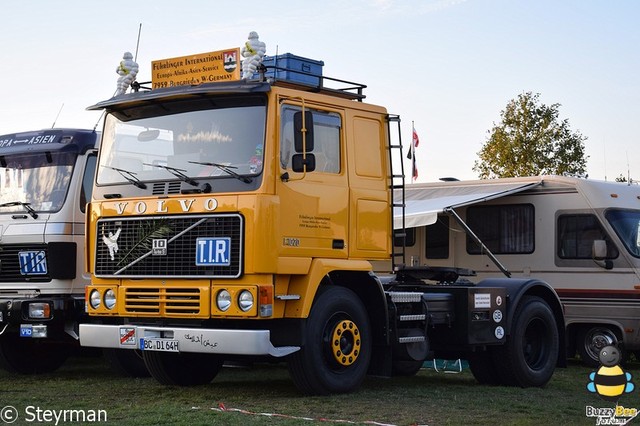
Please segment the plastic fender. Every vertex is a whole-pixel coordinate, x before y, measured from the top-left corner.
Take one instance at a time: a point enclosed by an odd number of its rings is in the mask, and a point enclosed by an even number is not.
[[[289,295],[299,295],[300,299],[287,301],[284,318],[307,318],[311,309],[315,295],[320,284],[324,278],[332,271],[354,271],[367,272],[372,270],[371,264],[367,261],[359,261],[336,259],[313,259],[308,275],[295,275],[291,277],[288,292]]]
[[[535,279],[503,278],[491,278],[480,281],[477,285],[479,287],[502,287],[506,289],[508,301],[507,306],[507,334],[510,334],[513,317],[516,307],[524,295],[532,295],[540,297],[548,303],[554,314],[561,339],[561,343],[565,341],[565,323],[562,305],[558,296],[554,289],[547,283],[543,281]]]

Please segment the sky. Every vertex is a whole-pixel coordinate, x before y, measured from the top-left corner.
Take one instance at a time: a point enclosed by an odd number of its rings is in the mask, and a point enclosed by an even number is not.
[[[588,178],[612,180],[621,175],[640,180],[640,1],[630,0],[430,0],[216,1],[202,0],[117,2],[97,0],[28,0],[3,3],[0,35],[0,134],[55,127],[93,128],[101,125],[101,113],[85,109],[114,95],[118,75],[115,71],[125,51],[134,53],[140,68],[137,81],[151,81],[150,64],[155,60],[241,47],[250,31],[256,31],[266,46],[268,55],[288,53],[324,62],[323,75],[366,84],[366,102],[381,105],[401,117],[403,144],[410,143],[412,124],[421,140],[416,152],[419,182],[435,181],[442,177],[477,179],[473,167],[490,129],[501,121],[501,114],[510,100],[525,92],[539,93],[541,104],[559,104],[559,119],[568,120],[570,128],[588,138],[585,142]]]

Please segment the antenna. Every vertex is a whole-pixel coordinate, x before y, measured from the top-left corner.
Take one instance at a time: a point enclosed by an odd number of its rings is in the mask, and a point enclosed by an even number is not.
[[[139,24],[138,38],[137,36],[136,49],[134,59],[135,62],[137,62],[137,58],[139,46],[140,39],[141,33],[142,23]]]
[[[62,103],[62,104],[51,127],[53,129],[55,127],[57,120],[58,119],[61,112],[64,106],[64,103]]]

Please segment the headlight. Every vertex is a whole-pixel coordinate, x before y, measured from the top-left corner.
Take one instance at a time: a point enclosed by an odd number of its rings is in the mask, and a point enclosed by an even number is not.
[[[47,319],[51,317],[51,313],[50,306],[48,302],[39,302],[35,303],[30,303],[28,306],[28,317],[34,319]]]
[[[243,290],[240,294],[238,298],[238,302],[240,309],[244,312],[246,312],[252,309],[254,305],[254,298],[251,292],[246,290]]]
[[[116,297],[115,293],[112,289],[108,289],[105,293],[104,298],[104,303],[106,308],[110,310],[115,306],[116,302]]]
[[[94,309],[98,309],[99,308],[101,304],[101,300],[99,291],[95,289],[91,291],[89,299],[90,306]]]
[[[226,290],[222,290],[217,293],[216,303],[219,310],[224,311],[228,310],[231,305],[231,294]]]

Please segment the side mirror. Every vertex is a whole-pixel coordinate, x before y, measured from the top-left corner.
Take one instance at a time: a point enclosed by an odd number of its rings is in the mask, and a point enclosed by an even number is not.
[[[313,151],[314,147],[313,118],[311,111],[304,111],[304,127],[307,131],[303,133],[303,114],[300,110],[294,114],[294,147],[296,152],[300,153],[304,152],[306,147],[306,152]],[[306,138],[304,138],[304,133],[306,133]],[[303,141],[305,142],[303,146]]]
[[[292,170],[297,173],[305,172],[311,172],[315,170],[316,165],[315,158],[314,154],[307,153],[305,159],[302,154],[294,154],[292,158]]]
[[[593,240],[592,251],[592,257],[596,260],[602,260],[606,258],[607,254],[607,245],[605,240]]]

